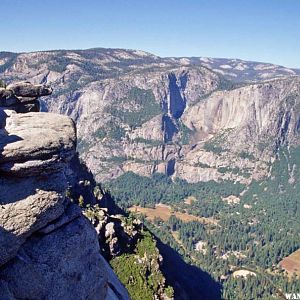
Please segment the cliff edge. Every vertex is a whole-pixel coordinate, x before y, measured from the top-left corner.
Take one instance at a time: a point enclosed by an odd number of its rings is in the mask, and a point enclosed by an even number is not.
[[[76,129],[72,120],[68,117],[50,113],[39,113],[39,106],[38,97],[50,95],[52,91],[49,87],[22,82],[0,89],[0,299],[6,300],[21,299],[129,299],[127,292],[101,255],[97,234],[92,225],[82,214],[81,209],[66,196],[66,191],[68,187],[67,173],[70,161],[76,153]]]

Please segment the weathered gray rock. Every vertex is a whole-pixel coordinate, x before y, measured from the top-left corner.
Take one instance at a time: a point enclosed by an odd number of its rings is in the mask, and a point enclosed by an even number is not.
[[[0,164],[0,171],[4,174],[13,174],[19,177],[46,175],[50,173],[58,171],[63,169],[65,165],[65,161],[60,158],[60,157],[56,155],[51,158],[43,160],[41,159],[32,160],[18,163],[16,162],[9,162]]]
[[[23,179],[9,178],[0,178],[0,266],[15,256],[21,245],[25,242],[27,238],[35,232],[60,216],[64,213],[65,201],[65,191],[67,187],[65,178],[63,173],[57,173],[44,177],[35,177]]]
[[[141,223],[135,219],[131,225],[127,225],[122,219],[123,219],[122,215],[108,215],[107,209],[94,205],[92,211],[88,208],[84,211],[84,215],[92,222],[97,232],[101,247],[103,253],[106,258],[110,258],[115,257],[127,251],[130,246],[134,247],[135,244],[138,237],[137,233],[141,230]]]
[[[11,90],[8,90],[4,88],[0,88],[0,106],[4,106],[5,107],[13,105],[17,103],[18,103],[18,99]]]
[[[6,88],[7,90],[11,90],[16,96],[27,97],[37,97],[50,95],[52,93],[52,89],[50,87],[43,85],[34,85],[29,82],[17,82],[19,83],[14,83],[7,86]]]
[[[89,222],[82,216],[73,221],[46,235],[40,236],[32,236],[22,247],[15,258],[2,268],[0,270],[0,298],[13,300],[20,299],[43,299],[51,300],[62,299],[67,300],[76,299],[80,300],[87,299],[94,300],[105,299],[107,292],[107,267],[99,252],[99,245],[97,241],[96,233]]]
[[[0,171],[20,176],[36,175],[40,172],[44,174],[52,172],[56,169],[63,168],[65,163],[69,161],[75,153],[76,137],[76,132],[74,124],[70,118],[59,115],[44,113],[29,113],[27,114],[13,114],[6,118],[6,122],[5,131],[0,131]]]
[[[72,203],[69,203],[67,207],[66,207],[63,215],[62,215],[57,219],[53,222],[49,224],[37,232],[44,234],[48,234],[56,230],[62,226],[71,222],[75,219],[79,217],[82,217],[81,209],[76,205]]]
[[[67,299],[129,299],[127,292],[117,278],[112,276],[112,271],[101,255],[97,234],[91,223],[82,214],[81,209],[70,201],[66,196],[68,181],[66,176],[69,162],[75,154],[76,144],[76,131],[73,121],[67,117],[53,114],[39,113],[17,114],[10,105],[9,109],[0,107],[0,260],[0,299],[14,300],[21,299]],[[30,105],[26,98],[21,105]]]
[[[18,113],[39,112],[40,108],[40,104],[38,100],[38,97],[49,95],[52,93],[52,89],[50,87],[43,85],[34,85],[28,82],[17,82],[19,83],[14,83],[5,88],[0,88],[0,107],[7,107],[14,110]]]
[[[110,223],[106,224],[105,229],[105,237],[108,238],[110,237],[111,238],[115,236],[115,231],[114,226],[115,228],[115,223],[113,222],[108,222]]]

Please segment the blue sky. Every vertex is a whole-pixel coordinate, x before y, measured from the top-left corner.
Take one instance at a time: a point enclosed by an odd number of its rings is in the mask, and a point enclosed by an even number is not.
[[[276,63],[291,67],[300,68],[300,0],[145,0],[0,0],[0,9],[1,13],[0,26],[2,34],[0,50],[13,51],[17,52],[56,49],[83,49],[97,47],[113,47],[145,50],[161,56],[202,56],[238,58]]]

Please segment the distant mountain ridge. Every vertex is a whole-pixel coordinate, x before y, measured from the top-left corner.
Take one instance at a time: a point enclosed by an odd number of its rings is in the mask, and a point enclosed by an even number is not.
[[[156,64],[159,62],[168,65],[202,65],[235,81],[239,82],[243,80],[250,81],[257,80],[261,80],[283,76],[294,75],[300,75],[300,69],[294,68],[288,68],[283,66],[270,63],[242,60],[242,59],[202,57],[162,57],[140,50],[106,48],[90,48],[92,49],[78,50],[59,50],[39,51],[26,53],[17,53],[4,51],[0,53],[0,65],[1,71],[6,70],[13,62],[16,57],[24,55],[30,55],[37,54],[44,55],[51,54],[64,56],[68,53],[75,53],[81,55],[87,59],[93,59],[97,57],[101,59],[110,58],[115,62],[124,60],[135,64],[140,61]],[[131,60],[137,61],[135,63]]]
[[[42,103],[42,110],[70,115],[77,123],[80,151],[82,156],[98,181],[109,180],[129,171],[146,176],[159,172],[193,182],[215,180],[232,180],[246,183],[267,175],[270,163],[279,146],[285,144],[298,144],[299,120],[299,77],[296,70],[275,65],[232,59],[196,58],[161,58],[143,51],[133,50],[95,48],[86,50],[67,50],[47,51],[17,54],[4,52],[0,52],[0,76],[7,82],[28,79],[34,83],[45,83],[56,86],[52,96]]]

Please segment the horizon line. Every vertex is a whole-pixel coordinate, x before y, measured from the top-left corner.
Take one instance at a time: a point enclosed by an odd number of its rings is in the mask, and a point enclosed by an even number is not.
[[[294,70],[300,70],[300,66],[298,67],[287,67],[287,66],[275,63],[257,60],[238,58],[236,57],[224,57],[202,56],[197,56],[193,55],[189,56],[161,56],[153,53],[147,50],[129,48],[113,47],[106,47],[98,46],[100,47],[84,48],[64,48],[50,49],[38,50],[20,51],[0,50],[0,53],[23,54],[27,54],[41,52],[45,52],[68,51],[80,51],[95,50],[99,49],[112,50],[137,51],[140,51],[159,58],[163,59],[182,58],[202,58],[215,59],[236,60],[246,62],[269,64],[276,66]]]

